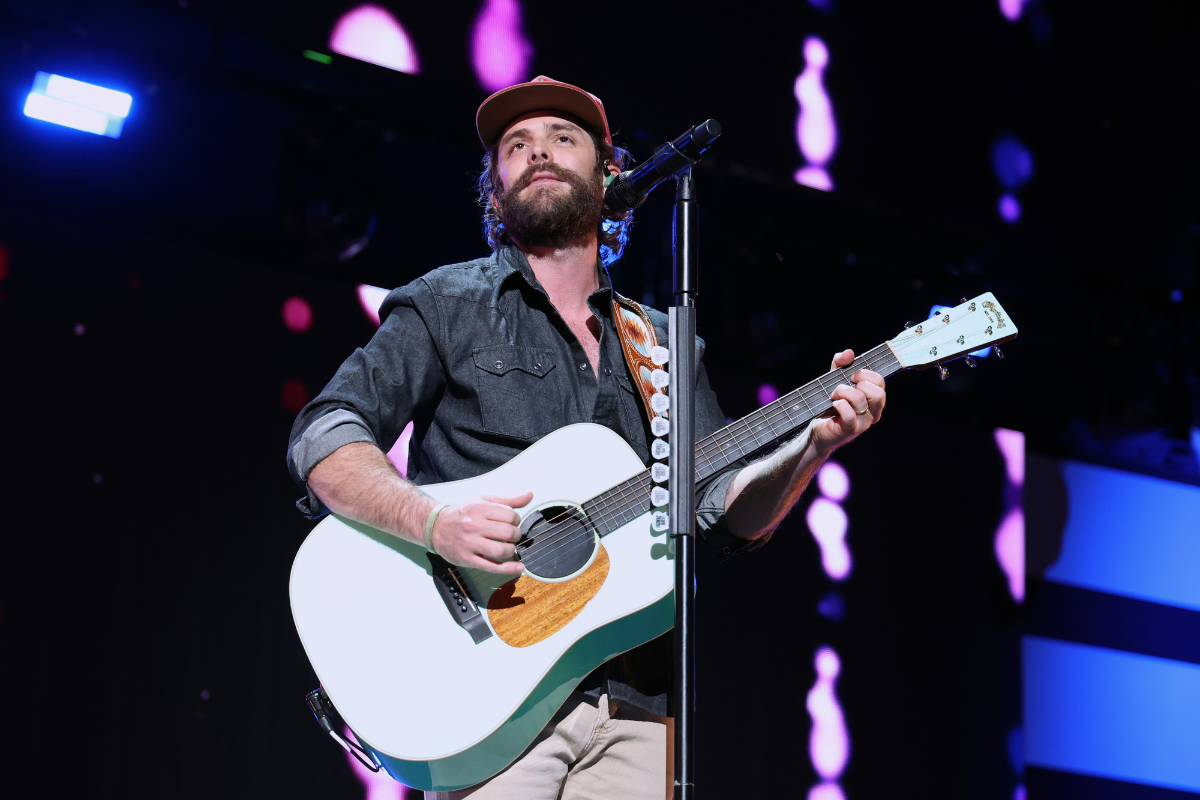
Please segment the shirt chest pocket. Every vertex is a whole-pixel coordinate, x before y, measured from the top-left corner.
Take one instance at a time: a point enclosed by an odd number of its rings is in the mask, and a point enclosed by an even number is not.
[[[551,374],[555,366],[553,355],[549,350],[512,345],[499,345],[476,349],[474,353],[475,377],[483,427],[489,432],[521,439],[533,439],[564,425],[563,399],[556,390],[555,376]]]

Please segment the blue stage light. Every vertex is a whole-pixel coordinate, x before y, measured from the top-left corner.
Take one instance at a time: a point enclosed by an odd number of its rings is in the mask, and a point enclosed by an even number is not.
[[[36,75],[32,92],[28,95],[24,109],[25,116],[112,138],[120,138],[124,120],[130,111],[132,99],[129,94],[65,77],[38,71]]]
[[[952,308],[952,306],[938,305],[933,305],[928,316],[932,317]],[[979,350],[970,352],[969,355],[973,357],[986,357],[992,352],[992,347],[988,347]]]

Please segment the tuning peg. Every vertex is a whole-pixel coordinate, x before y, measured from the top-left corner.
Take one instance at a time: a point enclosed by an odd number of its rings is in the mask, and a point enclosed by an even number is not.
[[[976,368],[977,364],[973,357],[968,355],[965,359],[966,364],[971,368]]]
[[[998,359],[1003,359],[1004,357],[1002,350],[998,347],[995,347],[995,352],[997,356]]]
[[[948,376],[948,369],[943,366],[939,366],[938,368],[941,380],[946,380]]]
[[[907,321],[909,322],[904,323],[904,329],[907,329],[917,323],[911,321]]]
[[[966,304],[965,303],[967,302],[967,298],[963,297],[961,298],[960,299],[960,303]]]

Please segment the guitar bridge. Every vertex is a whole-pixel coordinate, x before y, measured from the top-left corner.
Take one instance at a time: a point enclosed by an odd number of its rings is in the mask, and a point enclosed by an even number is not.
[[[493,635],[480,610],[478,594],[468,578],[458,569],[436,554],[428,553],[434,585],[456,623],[468,633],[476,645]]]

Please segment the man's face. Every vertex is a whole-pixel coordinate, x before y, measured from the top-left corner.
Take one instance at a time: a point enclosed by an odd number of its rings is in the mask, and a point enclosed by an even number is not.
[[[501,136],[496,155],[499,183],[496,194],[499,215],[511,237],[521,245],[559,247],[577,244],[595,236],[601,218],[603,195],[603,178],[597,169],[595,145],[590,135],[575,122],[564,117],[534,112],[512,121]]]

